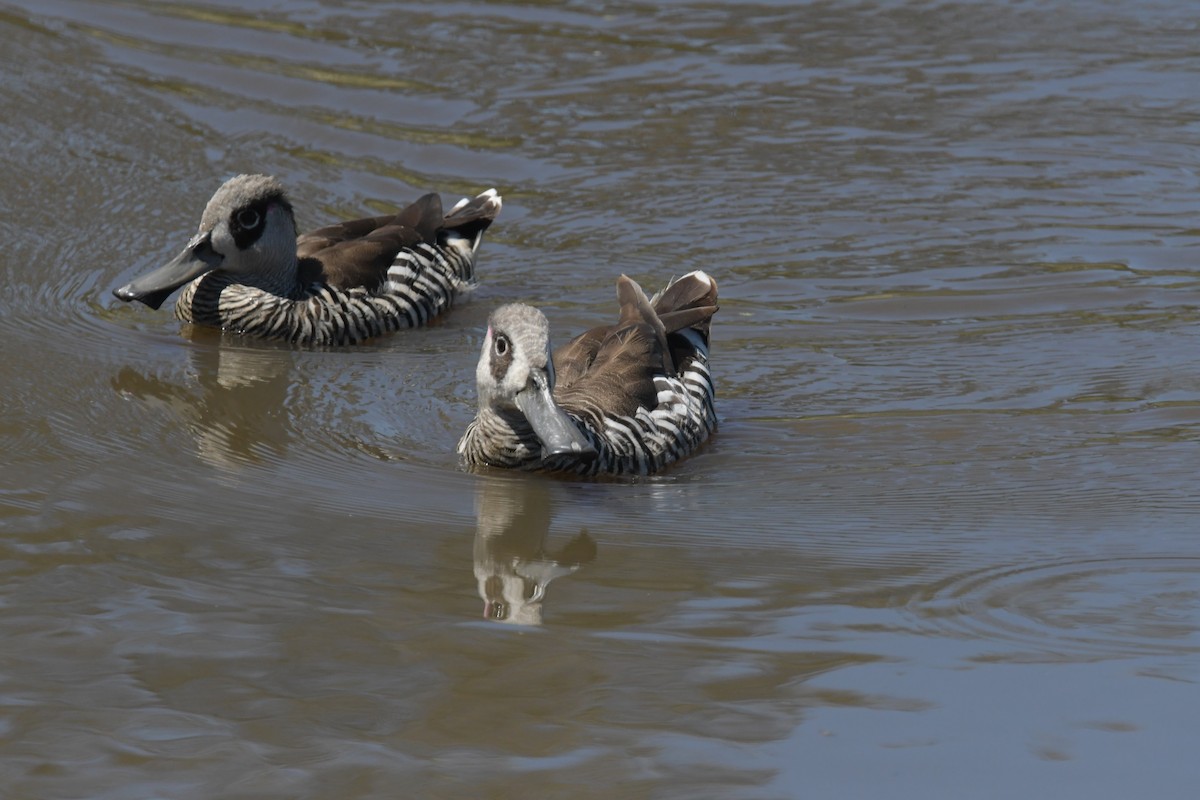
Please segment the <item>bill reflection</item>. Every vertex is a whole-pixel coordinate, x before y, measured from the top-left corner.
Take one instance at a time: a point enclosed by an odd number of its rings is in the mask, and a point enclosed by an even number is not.
[[[480,595],[484,602],[484,617],[489,620],[520,625],[540,625],[543,620],[543,604],[548,584],[560,577],[573,573],[596,558],[596,545],[585,529],[560,545],[552,546],[547,543],[552,515],[552,482],[538,476],[521,475],[483,475],[478,485],[476,500],[477,528],[474,544],[474,570]]]

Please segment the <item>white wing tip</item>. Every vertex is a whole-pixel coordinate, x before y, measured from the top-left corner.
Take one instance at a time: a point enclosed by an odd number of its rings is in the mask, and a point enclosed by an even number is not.
[[[495,188],[490,188],[475,197],[474,200],[495,208],[497,213],[502,206],[502,199],[498,192]],[[463,197],[452,207],[447,216],[452,215],[464,207],[473,200],[471,198]]]
[[[701,270],[695,270],[682,276],[679,280],[683,280],[691,278],[696,280],[706,286],[712,286],[712,279],[708,274]]]

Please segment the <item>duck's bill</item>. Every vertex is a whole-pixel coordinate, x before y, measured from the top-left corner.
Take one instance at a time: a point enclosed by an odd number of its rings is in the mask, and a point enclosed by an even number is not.
[[[534,385],[517,394],[516,404],[528,421],[541,443],[544,456],[574,454],[584,457],[595,457],[596,451],[569,415],[554,402],[547,381],[535,380]]]
[[[219,266],[223,257],[212,249],[209,234],[195,237],[178,256],[165,265],[148,273],[113,291],[117,298],[124,301],[139,301],[154,309],[158,309],[172,292],[187,283]]]

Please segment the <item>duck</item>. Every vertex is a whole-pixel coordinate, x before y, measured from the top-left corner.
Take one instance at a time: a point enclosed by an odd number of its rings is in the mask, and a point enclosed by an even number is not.
[[[177,258],[113,291],[120,301],[139,301],[156,310],[178,287],[184,287],[175,304],[175,316],[183,322],[218,328],[248,336],[307,345],[349,345],[401,329],[422,326],[448,310],[458,297],[474,286],[475,255],[483,234],[501,210],[503,200],[494,188],[460,201],[445,215],[439,194],[428,193],[397,213],[340,222],[298,235],[292,203],[276,177],[245,173],[228,179],[205,205],[198,230]]]
[[[458,443],[457,451],[466,469],[498,468],[594,475],[649,475],[660,471],[699,448],[716,429],[715,390],[709,367],[710,322],[717,309],[717,284],[707,273],[697,270],[672,281],[651,299],[626,274],[617,278],[618,320],[614,325],[593,327],[551,352],[548,320],[538,308],[520,302],[503,305],[490,314],[476,371],[477,412]]]

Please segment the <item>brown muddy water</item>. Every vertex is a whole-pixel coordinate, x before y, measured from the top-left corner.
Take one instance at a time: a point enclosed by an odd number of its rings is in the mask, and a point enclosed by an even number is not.
[[[1196,489],[1200,455],[1200,22],[1191,3],[1056,2],[670,3],[186,3],[19,0],[0,7],[0,449],[0,794],[5,798],[422,798],[1193,797],[1200,774],[1200,507]],[[496,185],[506,208],[481,249],[479,291],[439,325],[342,351],[296,351],[183,328],[169,313],[117,303],[109,289],[175,255],[193,231],[205,200],[227,175],[270,172],[289,186],[302,226],[393,207],[433,188],[453,197]],[[518,298],[544,307],[559,338],[612,317],[615,278],[623,271],[650,286],[697,267],[713,273],[723,296],[712,339],[721,429],[707,448],[660,479],[593,483],[462,472],[452,447],[474,410],[473,368],[488,310]]]

